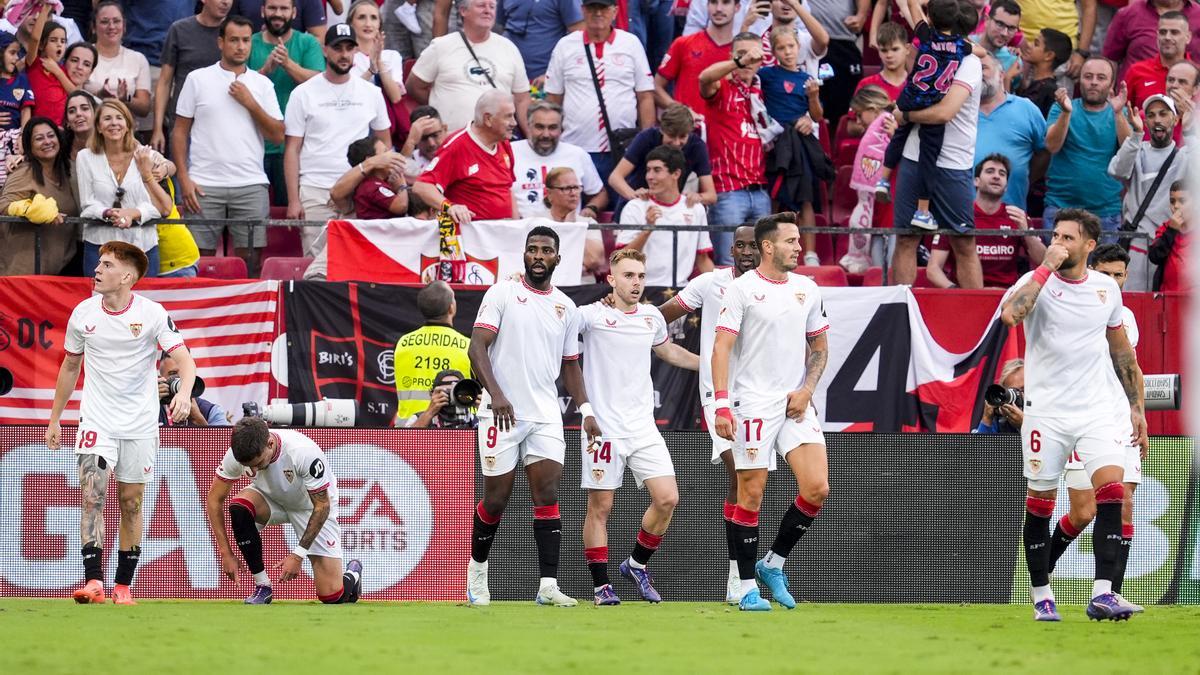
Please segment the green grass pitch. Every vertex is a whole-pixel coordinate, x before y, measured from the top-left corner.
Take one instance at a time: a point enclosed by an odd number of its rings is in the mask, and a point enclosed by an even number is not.
[[[76,606],[68,600],[0,600],[0,673],[180,673],[223,672],[346,675],[365,673],[770,673],[781,672],[874,673],[1079,672],[1200,673],[1200,606],[1153,607],[1127,623],[1088,622],[1081,606],[1060,606],[1065,620],[1059,624],[1035,624],[1026,605],[863,605],[801,604],[796,610],[749,614],[715,603],[666,603],[652,607],[639,601],[612,608],[549,608],[527,603],[499,603],[483,609],[447,603],[384,603],[326,606],[314,603],[282,602],[264,607],[205,601],[142,601],[138,607]]]

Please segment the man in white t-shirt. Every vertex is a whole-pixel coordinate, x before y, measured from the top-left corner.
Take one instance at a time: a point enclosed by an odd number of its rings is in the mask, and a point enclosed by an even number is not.
[[[766,583],[775,601],[789,609],[796,607],[782,567],[792,550],[816,518],[829,492],[826,444],[812,400],[828,360],[827,323],[819,287],[806,276],[794,274],[802,248],[794,214],[781,214],[758,219],[754,234],[762,254],[757,270],[740,276],[727,287],[716,330],[712,361],[716,433],[731,442],[738,483],[738,502],[731,517],[742,594],[738,607],[744,611],[767,611],[772,607],[761,597],[756,578]],[[768,554],[757,562],[760,506],[769,471],[775,468],[777,454],[787,461],[796,479],[799,493],[784,515]],[[802,333],[807,343],[797,344]]]
[[[297,577],[306,558],[311,564],[315,590],[319,600],[326,604],[356,603],[361,593],[362,564],[357,560],[349,561],[343,574],[338,483],[326,455],[316,443],[299,431],[270,429],[261,418],[245,417],[233,427],[228,450],[217,467],[206,500],[207,520],[218,549],[222,573],[231,581],[237,582],[238,563],[228,540],[224,517],[227,511],[237,546],[255,582],[255,591],[245,600],[245,604],[270,604],[273,598],[272,582],[265,568],[260,530],[270,525],[288,523],[297,539],[297,545],[275,568],[280,569],[279,583],[285,583]],[[245,476],[252,482],[228,500],[233,485]]]
[[[633,474],[638,487],[647,489],[651,502],[644,514],[631,555],[619,565],[621,575],[635,584],[641,597],[651,603],[663,600],[654,587],[646,565],[664,536],[679,498],[671,456],[656,424],[654,387],[651,377],[651,351],[671,365],[690,370],[699,369],[699,356],[670,341],[666,321],[654,306],[640,303],[645,287],[645,255],[639,251],[624,248],[611,255],[608,282],[613,288],[612,307],[599,302],[579,308],[579,328],[583,342],[585,383],[605,436],[594,440],[582,439],[582,488],[588,491],[588,504],[583,533],[585,559],[592,576],[596,606],[613,605],[621,603],[609,580],[607,527],[615,490],[621,487],[626,465]]]
[[[735,266],[716,269],[693,278],[681,291],[658,308],[669,325],[689,313],[701,312],[699,391],[704,419],[712,442],[711,460],[713,464],[722,463],[725,469],[728,482],[727,493],[723,508],[729,568],[726,602],[737,605],[741,597],[741,588],[736,559],[736,548],[731,518],[738,501],[737,474],[732,455],[732,442],[715,434],[715,404],[711,367],[713,348],[717,323],[727,287],[735,279],[757,267],[760,263],[758,244],[754,238],[754,225],[743,225],[736,229],[730,253]]]
[[[284,162],[288,196],[287,219],[303,219],[322,222],[345,215],[337,212],[330,199],[329,190],[350,167],[346,158],[348,147],[355,141],[372,134],[390,147],[390,123],[383,97],[376,86],[350,74],[357,49],[357,39],[351,26],[337,23],[326,32],[324,50],[326,69],[322,74],[311,78],[294,88],[285,113],[285,139]],[[325,276],[325,228],[305,227],[301,234],[304,254],[317,258],[306,272],[306,278]]]
[[[514,44],[504,36],[492,32],[496,17],[496,6],[493,0],[454,0],[462,21],[462,30],[437,37],[421,52],[406,81],[407,94],[419,103],[433,105],[439,112],[452,133],[470,124],[478,95],[488,89],[498,89],[513,94],[518,124],[524,135],[529,135],[526,126],[526,111],[530,101],[530,84],[526,73],[523,56]]]
[[[978,57],[968,53],[962,60],[947,91],[937,104],[923,109],[898,112],[901,124],[945,124],[945,133],[941,151],[932,175],[921,175],[918,133],[911,133],[904,147],[899,178],[895,185],[894,222],[897,228],[909,229],[919,198],[929,198],[932,215],[941,228],[951,228],[960,232],[974,227],[974,178],[973,173],[982,83],[982,63]],[[916,256],[921,234],[898,236],[892,261],[895,283],[912,285],[916,278]],[[956,247],[956,269],[960,286],[982,288],[982,272],[973,237]]]
[[[520,280],[504,280],[492,286],[485,294],[475,321],[469,348],[472,372],[485,386],[479,411],[478,444],[483,482],[483,498],[477,505],[473,519],[471,553],[467,574],[467,599],[471,605],[489,605],[488,556],[514,483],[518,463],[523,463],[534,507],[534,537],[538,551],[540,581],[536,601],[541,605],[574,606],[578,602],[559,591],[557,580],[562,523],[556,494],[565,458],[565,442],[556,381],[561,374],[565,388],[579,408],[584,432],[590,441],[602,434],[589,404],[579,363],[578,311],[574,303],[550,282],[559,260],[559,235],[549,227],[539,226],[530,230],[525,240],[524,275]]]
[[[695,267],[702,273],[713,270],[712,245],[707,231],[699,230],[672,232],[673,227],[706,227],[708,223],[704,207],[700,202],[690,206],[679,190],[679,179],[687,162],[679,149],[663,145],[654,149],[646,157],[646,179],[649,193],[648,198],[628,202],[622,212],[620,220],[621,225],[652,225],[654,230],[641,230],[627,229],[619,231],[616,245],[641,250],[647,254],[647,285],[678,287],[685,284]]]
[[[196,366],[175,324],[161,305],[132,292],[132,286],[145,275],[150,261],[139,248],[126,242],[112,241],[100,247],[100,261],[95,271],[95,294],[77,305],[68,320],[63,348],[66,354],[59,372],[45,440],[49,450],[59,450],[61,438],[60,420],[78,379],[81,365],[87,365],[75,444],[82,498],[80,529],[86,584],[72,595],[81,604],[105,602],[102,559],[104,542],[104,506],[110,474],[116,474],[121,515],[118,560],[112,596],[115,604],[133,605],[130,588],[139,558],[142,533],[141,501],[145,485],[154,478],[155,455],[158,448],[159,399],[156,360],[161,352],[169,353],[179,365],[180,384],[168,407],[171,420],[181,422],[189,416]]]
[[[1096,508],[1095,493],[1084,464],[1076,453],[1072,454],[1065,467],[1064,482],[1067,488],[1070,505],[1069,512],[1058,521],[1053,532],[1050,550],[1049,572],[1053,573],[1058,560],[1070,544],[1094,520]],[[1115,578],[1111,581],[1113,591],[1120,594],[1134,533],[1133,516],[1133,494],[1141,482],[1143,449],[1130,442],[1125,450],[1123,482],[1125,491],[1122,506],[1122,527],[1120,556]],[[1120,245],[1104,244],[1092,251],[1089,269],[1112,278],[1123,291],[1127,279],[1130,256]],[[1132,348],[1138,347],[1140,334],[1136,318],[1128,306],[1121,306],[1122,325]]]
[[[549,210],[544,201],[546,176],[553,168],[562,167],[572,169],[579,178],[582,186],[582,215],[595,219],[607,204],[607,193],[586,151],[576,145],[561,141],[563,114],[561,106],[547,101],[535,101],[528,109],[529,138],[513,143],[515,181],[512,190],[521,218],[546,216]]]
[[[617,13],[616,0],[583,0],[584,29],[564,36],[554,47],[546,74],[546,99],[562,106],[565,110],[563,139],[588,151],[602,180],[606,182],[618,158],[613,157],[588,57],[590,53],[604,99],[611,131],[636,128],[646,129],[655,125],[654,82],[642,43],[632,34],[612,26]]]
[[[1095,578],[1087,614],[1092,619],[1126,620],[1138,609],[1114,591],[1120,560],[1124,471],[1127,447],[1133,443],[1144,449],[1148,446],[1143,397],[1143,377],[1124,327],[1121,287],[1110,277],[1087,270],[1086,261],[1102,231],[1098,217],[1079,209],[1062,209],[1055,216],[1053,239],[1040,266],[1022,277],[1008,292],[1001,304],[1001,318],[1008,327],[1024,323],[1026,339],[1025,400],[1022,436],[1024,475],[1028,482],[1023,537],[1036,621],[1060,621],[1049,580],[1050,524],[1060,478],[1072,454],[1084,465],[1095,493],[1096,513],[1094,530]]]
[[[243,17],[231,16],[222,21],[218,38],[221,60],[214,65],[193,71],[186,79],[177,101],[175,123],[172,128],[172,152],[175,159],[184,210],[208,219],[262,220],[269,215],[268,179],[264,169],[265,139],[275,143],[283,143],[284,123],[272,81],[265,76],[247,67],[253,33],[251,22]],[[257,254],[266,243],[266,229],[247,225],[229,225],[237,255],[245,260],[251,277],[257,277]],[[226,226],[193,224],[189,228],[202,255],[213,256]]]

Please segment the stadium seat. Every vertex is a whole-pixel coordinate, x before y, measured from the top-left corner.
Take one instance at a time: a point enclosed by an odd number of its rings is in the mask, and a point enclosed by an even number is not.
[[[858,201],[857,192],[849,185],[853,167],[847,165],[838,167],[832,193],[831,206],[831,221],[836,226],[844,227],[848,226],[851,215]]]
[[[834,235],[822,233],[815,235],[815,251],[820,259],[831,263],[835,262]],[[828,227],[828,222],[824,214],[814,214],[814,225],[817,227]]]
[[[240,258],[231,256],[201,256],[198,263],[198,276],[204,278],[227,279],[248,279],[248,271],[245,261]]]
[[[922,266],[917,268],[916,277],[913,284],[913,288],[933,288],[932,284],[928,280],[926,267]]]
[[[879,73],[882,69],[882,65],[876,64],[869,65],[862,65],[862,74],[863,78],[870,77]]]
[[[1034,218],[1032,217],[1028,219],[1029,221],[1029,228],[1032,230],[1040,230],[1045,227],[1044,223],[1044,219],[1040,217]]]
[[[297,228],[289,227],[268,227],[267,232],[267,243],[262,253],[262,259],[266,259],[274,257],[284,258],[293,257],[301,257],[303,254],[300,233]],[[271,206],[269,214],[269,218],[273,220],[286,220],[286,207]]]
[[[864,287],[877,287],[883,285],[883,271],[881,267],[869,267],[862,276],[862,280],[861,285]]]
[[[823,118],[818,125],[819,141],[822,148],[826,155],[832,158],[833,154],[832,149],[832,144],[833,140],[831,130],[827,121]]]
[[[608,211],[603,211],[597,214],[597,222],[600,224],[612,224],[614,221],[614,211],[610,210],[606,210]]]
[[[848,286],[848,280],[845,271],[840,267],[836,265],[824,265],[817,267],[801,266],[796,268],[793,272],[808,276],[814,280],[819,286],[828,287],[843,287]]]
[[[310,257],[274,257],[263,260],[260,278],[284,281],[302,280],[304,272],[312,261]]]

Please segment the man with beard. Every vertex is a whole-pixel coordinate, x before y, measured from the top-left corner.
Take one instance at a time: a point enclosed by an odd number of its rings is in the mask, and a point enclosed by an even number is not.
[[[325,66],[320,43],[313,35],[293,29],[293,18],[296,13],[295,0],[264,0],[262,7],[263,30],[252,37],[248,66],[268,77],[273,83],[280,110],[286,110],[291,95],[296,86],[319,74]],[[264,167],[271,185],[275,186],[271,193],[271,205],[276,206],[287,206],[286,182],[283,166],[283,144],[267,141],[265,151]]]
[[[1017,49],[1009,47],[1014,43],[1014,37],[1019,31],[1021,9],[1015,0],[996,0],[991,3],[982,33],[973,34],[972,38],[997,60],[1004,75],[1004,81],[1007,89],[1015,76],[1019,74],[1021,63]]]
[[[1158,55],[1131,64],[1123,77],[1128,89],[1129,99],[1135,107],[1140,107],[1152,95],[1166,93],[1166,77],[1171,67],[1187,59],[1186,49],[1191,35],[1187,17],[1179,11],[1169,11],[1159,15],[1157,38]]]
[[[324,222],[341,215],[331,206],[330,189],[349,168],[347,152],[351,143],[370,134],[390,146],[390,123],[384,101],[377,87],[361,78],[350,76],[358,41],[352,27],[346,24],[337,24],[326,32],[324,53],[327,67],[321,75],[309,79],[295,88],[285,113],[285,133],[284,166],[288,199],[287,218]],[[325,229],[321,228],[303,228],[301,238],[305,255],[317,258],[306,272],[306,278],[323,278],[327,267],[325,256]]]
[[[1191,127],[1194,109],[1199,101],[1197,94],[1200,87],[1200,66],[1191,61],[1181,61],[1170,68],[1167,73],[1166,82],[1167,93],[1175,102],[1179,118],[1174,136],[1176,143],[1181,143],[1183,130]]]
[[[735,232],[730,254],[735,265],[702,274],[691,280],[684,289],[658,308],[668,324],[690,313],[701,311],[701,330],[699,388],[705,423],[712,441],[711,463],[724,465],[728,481],[727,494],[723,509],[729,564],[726,601],[730,604],[737,604],[741,598],[741,587],[738,571],[732,517],[738,502],[738,483],[730,442],[715,433],[715,404],[711,365],[717,322],[727,288],[734,280],[758,266],[760,262],[758,244],[754,238],[754,225],[742,225]]]
[[[1029,187],[1044,171],[1049,156],[1045,149],[1046,121],[1038,107],[1029,99],[1006,92],[1003,83],[1003,76],[994,57],[987,55],[982,59],[983,74],[978,127],[978,139],[975,151],[975,164],[991,154],[999,153],[1009,158],[1012,166],[1005,201],[1022,209],[1026,208]]]
[[[1076,457],[1088,474],[1097,505],[1094,533],[1095,579],[1086,615],[1095,620],[1127,620],[1137,608],[1113,591],[1119,569],[1126,446],[1132,442],[1144,449],[1148,444],[1143,398],[1143,376],[1123,326],[1122,290],[1111,277],[1088,271],[1086,264],[1101,232],[1098,218],[1083,210],[1063,209],[1056,216],[1053,239],[1040,266],[1023,276],[1006,294],[1001,311],[1002,322],[1011,327],[1024,323],[1027,344],[1024,417],[1022,422],[1023,472],[1028,482],[1023,537],[1036,621],[1061,621],[1049,581],[1051,538],[1050,524],[1059,482],[1069,458]],[[1100,365],[1111,360],[1113,369]]]
[[[558,589],[557,576],[561,538],[561,519],[556,495],[566,453],[556,379],[561,374],[565,388],[579,409],[583,428],[589,442],[602,434],[588,401],[579,361],[579,313],[573,301],[550,282],[560,260],[558,235],[553,229],[540,226],[529,231],[525,243],[523,277],[498,282],[484,294],[468,348],[472,371],[485,387],[479,411],[478,442],[483,483],[483,498],[476,506],[473,522],[466,594],[471,605],[489,605],[488,556],[513,487],[518,461],[522,460],[533,503],[535,540],[538,551],[540,581],[536,601],[540,605],[574,606],[578,603]]]
[[[1107,175],[1108,163],[1132,132],[1125,116],[1126,88],[1123,83],[1115,93],[1117,66],[1104,57],[1092,56],[1081,67],[1079,83],[1081,97],[1072,99],[1066,89],[1059,88],[1047,119],[1046,146],[1052,156],[1047,176],[1044,221],[1050,223],[1060,208],[1083,208],[1099,216],[1103,232],[1119,230],[1121,213],[1120,204],[1121,184]]]
[[[571,168],[580,179],[583,198],[582,214],[595,219],[607,204],[607,193],[587,152],[578,146],[561,140],[563,115],[561,106],[547,101],[536,101],[529,107],[527,125],[530,137],[512,144],[516,180],[512,183],[512,192],[521,217],[527,218],[547,215],[548,210],[545,204],[546,177],[549,171],[557,167]]]
[[[1175,145],[1173,134],[1178,118],[1176,105],[1172,98],[1160,94],[1149,97],[1142,106],[1144,122],[1130,100],[1128,110],[1132,132],[1109,163],[1108,174],[1125,185],[1126,191],[1122,206],[1123,228],[1152,235],[1156,232],[1160,224],[1170,219],[1172,211],[1169,200],[1169,188],[1176,180],[1186,180],[1190,149],[1194,141],[1191,130],[1184,130],[1189,142],[1182,146]],[[1149,291],[1157,268],[1147,257],[1148,239],[1131,240],[1129,248],[1130,258],[1127,287],[1128,291]],[[1148,126],[1150,140],[1142,140]]]
[[[218,40],[222,59],[216,64],[193,71],[188,77],[179,96],[172,134],[172,147],[184,210],[207,219],[262,220],[269,216],[268,179],[263,167],[264,138],[280,144],[284,136],[283,118],[270,79],[246,66],[253,33],[249,19],[233,15],[222,22]],[[258,252],[266,245],[266,229],[242,225],[229,225],[229,229],[238,256],[245,260],[250,276],[256,276]],[[226,227],[221,225],[192,224],[190,229],[202,256],[213,256]]]
[[[812,400],[828,359],[827,323],[819,287],[807,276],[794,274],[802,249],[794,212],[760,218],[755,227],[755,239],[762,254],[756,271],[740,276],[728,286],[717,324],[712,360],[716,433],[732,443],[732,453],[737,475],[737,503],[730,518],[742,594],[738,607],[744,611],[768,611],[771,605],[761,597],[756,578],[766,583],[776,602],[791,610],[796,604],[788,589],[783,564],[803,534],[810,528],[828,494],[828,461],[823,433]],[[800,490],[780,523],[779,531],[766,557],[758,562],[759,513],[769,471],[776,469],[776,454],[784,458],[791,468]],[[806,337],[808,357],[801,359],[795,344],[801,331]]]
[[[491,88],[479,96],[474,108],[474,120],[466,127],[452,134],[411,188],[412,193],[427,204],[447,210],[451,218],[461,226],[474,219],[502,219],[518,217],[516,202],[511,190],[515,177],[513,171],[513,151],[509,139],[516,126],[514,98],[510,93]]]

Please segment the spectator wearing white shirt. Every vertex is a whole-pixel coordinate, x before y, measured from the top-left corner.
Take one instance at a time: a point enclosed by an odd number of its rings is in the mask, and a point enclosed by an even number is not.
[[[124,10],[119,0],[102,0],[95,7],[96,48],[99,55],[94,70],[83,88],[101,98],[117,98],[126,104],[138,119],[139,130],[149,129],[151,125],[148,115],[151,111],[151,87],[150,66],[145,56],[121,45],[125,35],[125,17]]]
[[[287,218],[324,221],[341,216],[330,200],[329,190],[349,168],[346,153],[351,143],[372,133],[386,144],[390,144],[390,123],[380,90],[370,83],[351,75],[358,42],[353,30],[348,24],[337,24],[326,31],[324,53],[326,61],[325,72],[301,84],[293,91],[285,113],[285,139],[284,162],[288,196]],[[305,276],[323,277],[325,227],[302,230],[302,242],[305,254],[316,258]]]
[[[607,131],[637,128],[651,128],[655,122],[654,83],[643,46],[633,34],[612,27],[616,14],[615,0],[583,0],[584,30],[568,34],[559,41],[552,53],[545,84],[546,99],[562,106],[565,112],[563,140],[578,145],[589,153],[602,180],[606,182],[619,157],[614,157]],[[611,127],[606,130],[587,53],[591,54]]]
[[[76,178],[79,194],[80,217],[107,221],[107,225],[85,225],[83,230],[84,250],[84,274],[91,274],[98,264],[100,247],[106,242],[117,240],[133,244],[145,252],[150,262],[148,276],[157,276],[159,268],[157,228],[143,224],[158,218],[173,206],[170,197],[156,181],[155,166],[166,162],[159,154],[147,146],[139,146],[133,137],[133,117],[126,105],[114,99],[107,99],[100,104],[96,113],[97,124],[87,147],[78,153],[75,164]]]
[[[526,112],[530,102],[530,85],[521,53],[513,43],[503,36],[492,32],[496,17],[496,0],[456,0],[456,6],[462,19],[462,30],[435,38],[419,56],[405,83],[411,97],[419,103],[432,105],[439,110],[451,133],[471,124],[475,104],[480,94],[489,89],[498,89],[512,94],[516,108],[517,122],[525,135]]]
[[[521,217],[528,218],[546,215],[548,206],[544,203],[546,177],[551,170],[557,167],[570,168],[582,182],[584,216],[596,219],[607,203],[607,194],[587,152],[575,145],[561,141],[563,113],[561,107],[548,101],[537,101],[530,106],[528,114],[529,139],[513,143],[515,181],[512,189]]]
[[[358,41],[358,50],[356,54],[352,74],[374,84],[380,88],[385,99],[390,105],[399,103],[405,92],[403,84],[403,60],[399,52],[384,48],[384,37],[381,31],[381,22],[380,9],[375,0],[356,0],[350,9],[347,22],[354,30]]]
[[[682,151],[668,146],[660,146],[648,154],[646,164],[646,177],[649,193],[647,199],[638,199],[627,203],[620,217],[621,225],[652,225],[654,230],[621,230],[617,238],[618,247],[629,247],[643,251],[647,255],[646,286],[682,287],[691,276],[694,267],[702,273],[710,271],[715,267],[710,255],[713,249],[708,233],[704,231],[671,232],[672,227],[687,226],[707,227],[707,216],[702,204],[689,205],[679,190],[679,181],[686,164]]]
[[[219,63],[191,72],[180,92],[172,134],[172,155],[176,158],[183,210],[208,219],[261,220],[269,216],[268,178],[264,169],[265,138],[280,144],[284,138],[284,124],[273,84],[269,78],[247,67],[253,34],[253,24],[244,17],[230,16],[221,23],[218,40],[221,57]],[[252,277],[257,271],[257,254],[266,243],[265,229],[248,225],[229,225],[237,255],[245,260]],[[226,226],[195,223],[189,227],[202,255],[213,256]]]

